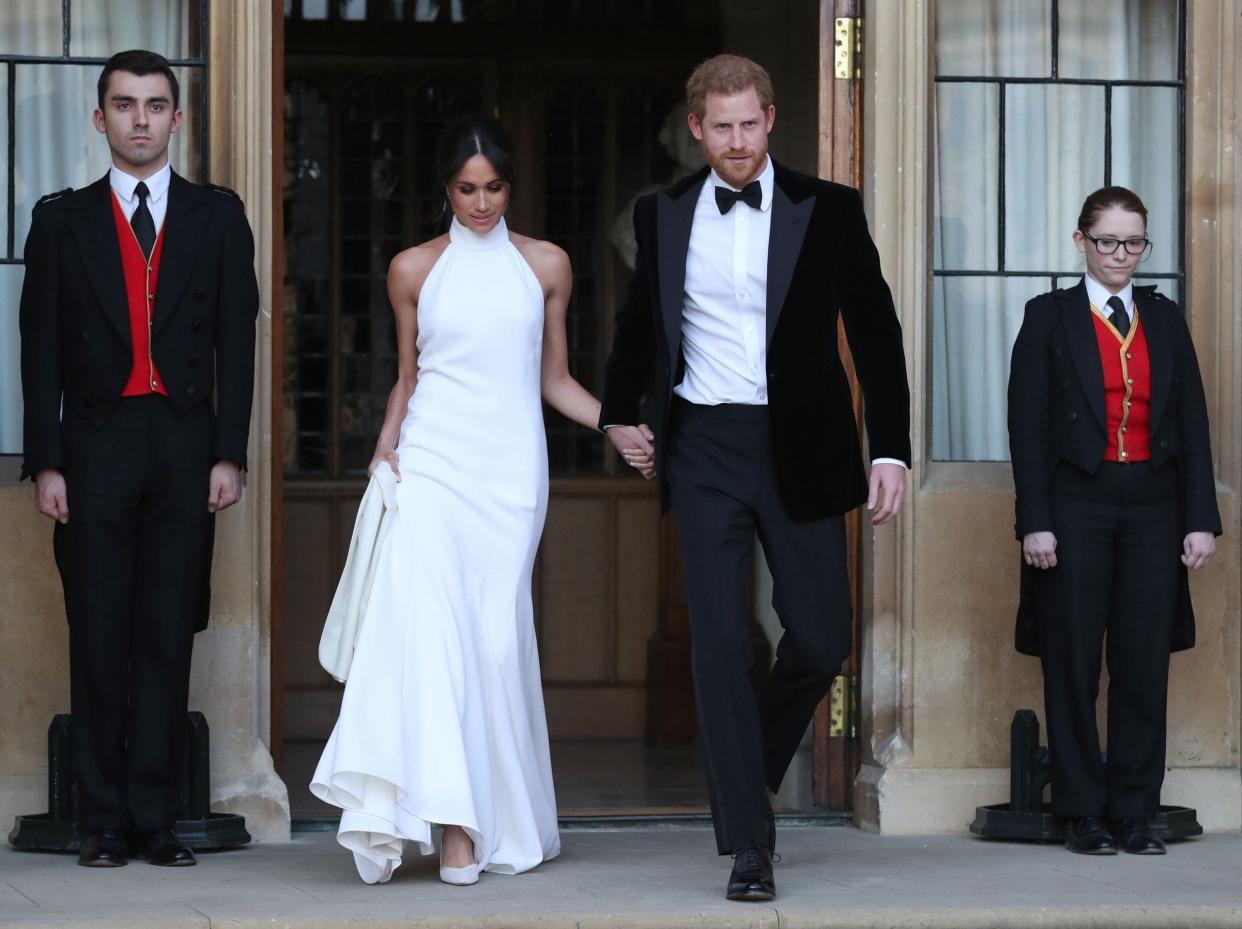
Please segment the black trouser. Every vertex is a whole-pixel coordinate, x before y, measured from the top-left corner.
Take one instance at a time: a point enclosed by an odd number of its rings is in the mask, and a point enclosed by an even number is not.
[[[719,853],[772,842],[772,816],[766,788],[777,789],[817,707],[850,651],[851,617],[843,520],[839,517],[797,523],[786,514],[776,483],[767,407],[738,405],[700,406],[676,401],[671,429],[667,468],[682,554],[692,633],[692,655],[703,751]],[[746,595],[756,532],[774,580],[773,604],[784,630],[767,685],[757,700],[749,683],[751,607]]]
[[[1113,818],[1150,816],[1157,813],[1165,763],[1166,706],[1171,628],[1178,611],[1182,538],[1177,472],[1173,463],[1154,471],[1147,462],[1124,464],[1103,462],[1093,476],[1063,463],[1054,474],[1051,491],[1057,564],[1041,578],[1041,645],[1054,812],[1064,816],[1105,815]],[[1096,720],[1096,705],[1105,638],[1108,671],[1107,766],[1102,762]]]
[[[137,830],[172,826],[176,814],[178,762],[184,732],[192,642],[205,591],[212,527],[207,505],[211,452],[211,413],[204,404],[179,419],[165,396],[123,398],[101,431],[66,408],[63,429],[69,522],[55,528],[54,542],[70,626],[70,657],[73,748],[79,794],[79,825],[84,831],[131,828]]]

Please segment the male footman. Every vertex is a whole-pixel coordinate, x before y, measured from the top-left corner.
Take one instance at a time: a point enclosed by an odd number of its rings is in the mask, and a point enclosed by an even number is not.
[[[170,170],[168,142],[181,123],[177,79],[162,56],[134,50],[110,58],[100,78],[94,125],[106,138],[113,158],[110,173],[86,188],[47,196],[35,207],[25,250],[26,271],[20,309],[25,458],[22,471],[36,480],[38,510],[56,520],[53,542],[69,619],[73,748],[79,794],[79,826],[84,835],[78,863],[90,866],[123,866],[131,848],[155,865],[192,865],[195,857],[174,835],[177,765],[184,728],[193,635],[206,624],[214,515],[240,497],[252,399],[257,288],[253,265],[253,240],[240,200],[229,191],[192,184]]]

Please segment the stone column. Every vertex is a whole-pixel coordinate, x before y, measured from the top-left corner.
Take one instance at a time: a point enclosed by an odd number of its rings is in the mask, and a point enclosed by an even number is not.
[[[272,73],[273,4],[248,0],[213,0],[210,12],[210,181],[235,189],[244,201],[255,238],[260,297],[257,337],[256,384],[245,489],[242,501],[218,520],[213,576],[211,625],[196,641],[190,704],[204,712],[211,728],[212,806],[245,815],[252,835],[259,841],[287,840],[289,836],[289,809],[286,787],[275,772],[270,751],[271,545],[272,418],[271,414],[272,300],[279,292],[272,279],[272,244],[279,231],[272,226],[273,186],[272,159]]]

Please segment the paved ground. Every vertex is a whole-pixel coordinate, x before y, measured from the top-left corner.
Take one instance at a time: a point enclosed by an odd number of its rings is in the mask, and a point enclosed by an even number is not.
[[[199,867],[172,871],[134,862],[124,869],[106,871],[78,868],[71,857],[0,849],[0,929],[91,926],[106,929],[220,929],[325,929],[345,926],[384,929],[413,926],[560,929],[704,929],[709,927],[991,929],[1106,926],[1130,929],[1180,929],[1184,927],[1242,927],[1242,835],[1217,835],[1175,844],[1166,858],[1075,856],[1056,846],[985,841],[968,836],[878,837],[847,828],[804,827],[783,829],[779,842],[784,861],[777,866],[779,898],[772,904],[731,904],[722,899],[728,861],[711,855],[711,833],[702,827],[658,827],[565,832],[563,857],[521,877],[486,875],[472,888],[453,888],[437,882],[434,859],[408,858],[389,885],[369,887],[357,880],[350,858],[328,833],[300,834],[292,843],[201,855]]]

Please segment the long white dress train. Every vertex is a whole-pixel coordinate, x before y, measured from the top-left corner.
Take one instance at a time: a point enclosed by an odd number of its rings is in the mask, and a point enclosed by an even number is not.
[[[504,220],[482,237],[453,220],[447,245],[422,287],[418,309],[418,382],[401,429],[395,527],[375,556],[379,559],[337,722],[310,783],[314,795],[343,809],[337,840],[353,852],[359,874],[367,883],[386,882],[399,865],[405,841],[417,842],[422,854],[432,854],[431,824],[461,824],[473,840],[477,860],[488,872],[519,873],[557,855],[560,848],[531,599],[531,573],[547,507],[547,457],[540,389],[543,289],[510,238]]]

